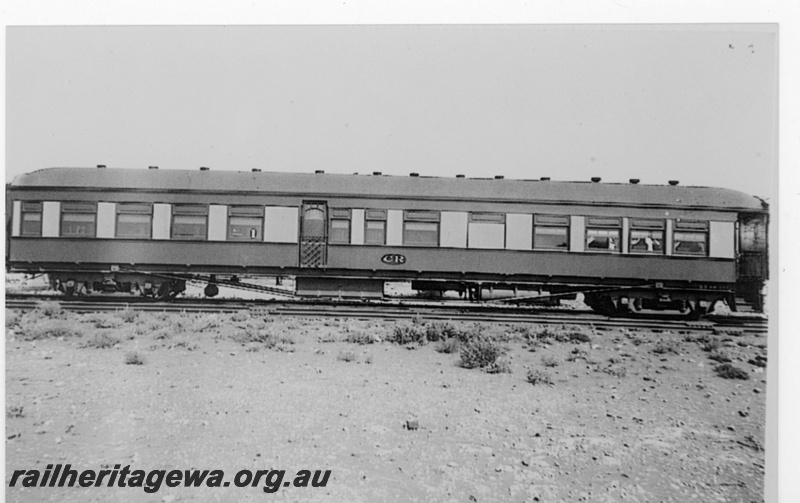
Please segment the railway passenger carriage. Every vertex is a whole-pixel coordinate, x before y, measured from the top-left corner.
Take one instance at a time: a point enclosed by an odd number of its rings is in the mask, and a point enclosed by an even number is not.
[[[758,307],[767,273],[767,206],[755,197],[725,189],[668,185],[614,184],[525,180],[446,178],[411,176],[304,174],[240,172],[102,169],[49,168],[17,177],[6,189],[10,213],[7,267],[10,271],[49,274],[55,287],[69,294],[93,291],[136,291],[149,295],[170,296],[183,290],[186,278],[202,276],[211,282],[206,294],[216,294],[214,283],[251,275],[294,276],[299,295],[381,297],[386,280],[411,280],[414,288],[435,292],[457,290],[477,300],[489,289],[548,292],[551,299],[582,293],[588,305],[604,313],[644,308],[675,308],[699,312],[720,299],[732,306],[737,295]]]

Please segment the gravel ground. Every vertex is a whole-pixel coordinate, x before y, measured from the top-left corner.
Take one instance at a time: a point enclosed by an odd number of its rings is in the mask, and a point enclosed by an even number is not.
[[[262,320],[243,313],[232,315],[67,314],[52,306],[25,315],[6,311],[6,500],[13,501],[531,501],[554,502],[763,501],[766,337],[641,330],[603,331],[565,327],[452,325],[457,330],[481,333],[504,349],[505,373],[463,368],[460,353],[440,353],[442,342],[399,344],[389,342],[398,324],[349,320]],[[286,470],[285,482],[300,470],[332,470],[326,487],[283,487],[268,495],[259,487],[163,487],[151,494],[140,488],[41,488],[7,487],[15,469],[39,469],[59,463],[95,470],[130,465],[132,470],[222,469],[230,481],[238,470]],[[743,370],[746,379],[722,379],[710,355]],[[528,376],[547,375],[552,383],[530,383]],[[573,341],[551,335],[583,333]]]

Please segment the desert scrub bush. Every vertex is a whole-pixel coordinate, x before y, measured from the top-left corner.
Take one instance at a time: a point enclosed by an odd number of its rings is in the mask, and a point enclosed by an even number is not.
[[[705,334],[691,334],[691,333],[684,336],[683,341],[689,343],[693,342],[702,344],[710,342],[713,338]]]
[[[563,326],[555,328],[548,326],[529,329],[524,333],[524,338],[529,342],[567,342],[590,343],[591,339],[590,335],[577,326]]]
[[[342,339],[345,342],[357,344],[361,345],[372,344],[378,342],[382,339],[373,333],[362,330],[353,330],[346,333]]]
[[[10,406],[6,406],[6,418],[21,418],[25,416],[23,406],[14,406],[8,405]]]
[[[601,370],[604,372],[614,377],[623,378],[627,376],[627,368],[619,366],[609,366]]]
[[[546,367],[555,367],[559,365],[559,361],[554,357],[552,356],[546,355],[541,357],[541,363]]]
[[[145,362],[143,355],[136,351],[126,352],[124,360],[125,364],[130,365],[143,365]]]
[[[494,362],[486,366],[484,370],[489,374],[512,373],[510,363],[505,357],[501,357]]]
[[[459,351],[461,344],[460,340],[454,337],[449,339],[441,341],[435,348],[436,351],[441,353],[450,354],[456,353]]]
[[[116,337],[110,335],[106,333],[98,333],[88,340],[80,347],[87,347],[99,349],[106,349],[111,348],[120,343],[120,339]]]
[[[458,337],[460,331],[448,322],[433,322],[425,326],[425,333],[427,341],[432,342],[442,341],[453,338]]]
[[[6,310],[6,317],[5,324],[6,328],[12,328],[18,325],[22,319],[22,315],[19,311],[11,310]]]
[[[647,341],[643,338],[637,335],[631,334],[627,334],[627,337],[634,346],[638,346],[646,342]]]
[[[39,316],[43,316],[49,318],[61,318],[66,314],[59,302],[55,301],[41,301],[43,302],[38,302],[36,307],[33,312]]]
[[[591,343],[591,338],[588,333],[577,331],[569,331],[566,335],[570,342],[585,343]]]
[[[392,332],[388,335],[387,340],[394,343],[404,345],[404,344],[423,343],[426,341],[426,333],[424,325],[412,323],[399,323],[394,328]]]
[[[521,339],[525,340],[533,338],[536,331],[535,327],[529,324],[515,324],[510,327],[509,332],[514,335],[519,337]]]
[[[495,364],[500,357],[504,356],[506,349],[502,347],[499,343],[486,337],[475,337],[463,343],[461,349],[461,366],[468,369],[477,368],[485,368]]]
[[[216,314],[209,314],[208,315],[202,316],[194,321],[192,325],[192,331],[196,333],[201,333],[205,331],[219,328],[220,322]]]
[[[521,334],[530,342],[541,342],[551,340],[555,340],[557,336],[556,331],[550,326],[538,326],[534,327],[529,327]]]
[[[734,366],[728,363],[724,363],[717,366],[714,369],[718,376],[727,379],[735,379],[748,380],[750,377],[747,371],[740,368]]]
[[[318,337],[318,341],[321,343],[334,343],[340,341],[339,335],[332,331],[323,334]]]
[[[681,354],[681,347],[679,342],[675,340],[659,340],[656,345],[653,349],[652,352],[656,354],[667,354],[669,353],[679,355]]]
[[[163,340],[172,338],[174,334],[172,330],[165,328],[160,329],[153,332],[153,338],[157,340]]]
[[[710,353],[708,357],[710,359],[716,361],[720,363],[727,363],[732,362],[732,359],[725,351],[715,350]]]
[[[283,334],[274,328],[270,327],[264,328],[259,328],[247,327],[242,331],[236,331],[231,337],[234,341],[243,345],[250,343],[256,343],[264,345],[268,349],[278,348],[283,350],[287,346],[295,343],[293,338]]]
[[[93,318],[95,328],[104,329],[111,328],[115,328],[119,326],[123,323],[122,319],[116,316],[102,313],[104,314],[99,314]]]
[[[566,361],[573,362],[579,359],[584,359],[585,361],[588,357],[588,352],[577,347],[570,352],[571,353],[567,356]]]
[[[175,333],[183,332],[191,329],[194,323],[194,317],[190,314],[182,313],[176,316],[173,316],[167,320],[168,327]]]
[[[193,351],[199,348],[199,345],[195,343],[192,343],[186,340],[179,340],[181,341],[176,341],[171,344],[167,349],[179,348],[183,348],[189,351]]]
[[[115,312],[115,316],[117,316],[122,322],[127,323],[133,323],[137,321],[139,314],[137,311],[135,311],[129,307]]]
[[[34,340],[63,337],[64,338],[79,337],[83,335],[83,329],[80,324],[74,323],[66,320],[54,319],[41,319],[26,323],[22,332],[22,337],[28,340]]]
[[[701,347],[702,351],[714,353],[718,351],[721,345],[720,339],[714,338],[709,338]]]
[[[550,374],[544,370],[538,369],[532,369],[528,371],[526,378],[527,382],[533,385],[542,384],[553,384],[552,378]]]
[[[347,362],[357,361],[357,356],[355,352],[351,350],[341,350],[337,356],[337,360]]]
[[[232,322],[244,322],[250,320],[251,316],[249,310],[241,310],[234,313],[229,317]]]

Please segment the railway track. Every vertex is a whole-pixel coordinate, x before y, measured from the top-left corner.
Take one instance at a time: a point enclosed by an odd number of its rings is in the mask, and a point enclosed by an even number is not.
[[[670,331],[697,330],[736,335],[745,333],[766,335],[769,326],[765,318],[753,316],[711,316],[699,321],[692,321],[680,316],[660,313],[643,313],[622,317],[608,317],[589,311],[499,306],[488,304],[477,305],[469,303],[434,304],[417,301],[354,302],[350,301],[299,301],[295,302],[254,300],[198,299],[182,299],[163,302],[137,298],[106,297],[69,300],[56,296],[6,294],[6,309],[32,310],[42,301],[58,301],[63,309],[76,312],[114,311],[128,309],[146,312],[221,313],[248,311],[256,316],[322,318],[341,318],[397,320],[419,319],[441,321],[590,325],[605,328],[633,328]]]

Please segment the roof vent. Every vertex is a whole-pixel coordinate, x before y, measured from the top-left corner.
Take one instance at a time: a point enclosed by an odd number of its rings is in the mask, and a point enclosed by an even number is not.
[[[495,177],[494,178],[498,180],[504,179],[504,176],[502,175],[495,175]]]
[[[461,179],[465,178],[465,175],[463,174],[458,174],[457,173],[456,178],[463,178]]]
[[[382,172],[376,171],[372,173],[374,177],[375,176],[381,176],[382,174]]]
[[[418,177],[420,176],[419,173],[413,172],[411,174],[410,172],[410,177]]]
[[[253,168],[252,171],[253,172],[261,172],[261,169],[257,168]]]
[[[594,183],[599,183],[601,180],[601,178],[599,177],[592,177],[591,180]]]
[[[105,169],[106,167],[107,166],[103,164],[101,165],[100,165],[95,166],[99,169]]]
[[[158,168],[158,166],[148,166],[148,169],[153,170],[157,170]]]
[[[323,174],[326,172],[323,170],[315,170],[315,174]]]
[[[639,184],[640,180],[641,179],[631,178],[633,179],[629,179],[629,183],[632,184]]]
[[[210,168],[206,167],[200,167],[200,171],[209,171]]]
[[[672,186],[677,186],[679,183],[679,181],[677,180],[671,180],[667,183]]]
[[[541,176],[540,181],[549,181],[552,179],[549,177],[542,177]]]

